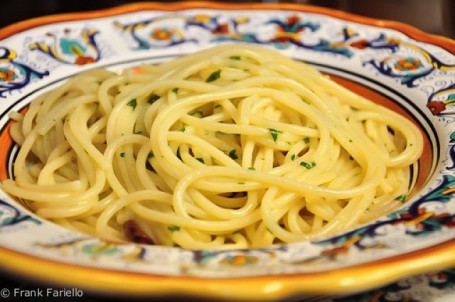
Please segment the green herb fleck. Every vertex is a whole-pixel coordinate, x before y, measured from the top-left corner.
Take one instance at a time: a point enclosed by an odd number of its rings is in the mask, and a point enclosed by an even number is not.
[[[147,156],[147,160],[148,159],[154,158],[154,153],[153,152],[149,152]]]
[[[306,98],[300,97],[302,101],[308,104],[310,104],[310,103]]]
[[[195,159],[204,164],[205,164],[205,162],[203,158],[199,157],[198,157]]]
[[[207,83],[215,81],[220,78],[221,74],[221,70],[219,69],[216,71],[212,72],[206,80]]]
[[[408,198],[409,197],[405,194],[402,194],[398,196],[394,199],[401,202],[402,203],[406,202]]]
[[[135,107],[136,109],[137,103],[137,99],[135,98],[131,100],[127,103],[127,105],[132,107],[134,111]]]
[[[172,232],[172,233],[180,230],[180,227],[175,225],[169,225],[167,229],[171,232]]]
[[[230,158],[234,160],[238,159],[238,156],[236,152],[236,149],[232,149],[234,150],[231,150],[228,154]]]
[[[148,99],[147,103],[152,104],[157,101],[160,97],[160,96],[155,94],[151,94],[149,98]]]
[[[171,90],[173,93],[177,93],[179,89],[180,88],[176,87]]]
[[[241,60],[241,57],[239,56],[230,56],[229,58],[232,60]]]
[[[303,141],[305,144],[309,144],[310,140],[307,136],[306,138],[303,139]]]
[[[181,126],[183,127],[179,129],[179,131],[184,132],[186,131],[186,127],[185,126]]]
[[[269,131],[272,137],[274,142],[277,142],[278,136],[280,132],[281,134],[281,131],[277,131],[276,129],[269,129]]]
[[[291,156],[291,161],[294,161],[296,157],[295,153],[294,155],[293,153]]]
[[[255,171],[257,169],[254,167],[248,167],[248,171],[249,170]]]
[[[309,170],[310,169],[311,169],[316,166],[316,162],[314,161],[309,162],[311,163],[303,162],[303,161],[299,164]]]
[[[121,152],[120,155],[120,157],[125,157],[125,152]]]

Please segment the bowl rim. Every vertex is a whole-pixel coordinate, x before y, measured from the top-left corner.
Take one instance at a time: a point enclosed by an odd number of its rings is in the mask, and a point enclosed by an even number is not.
[[[371,262],[328,271],[272,276],[239,277],[231,278],[201,278],[189,276],[174,276],[170,277],[143,273],[96,268],[64,263],[19,253],[0,246],[0,263],[7,271],[38,281],[57,284],[85,290],[89,292],[111,295],[116,295],[138,297],[153,296],[186,296],[238,300],[259,300],[263,301],[281,299],[299,295],[337,295],[352,294],[381,286],[411,275],[416,275],[430,271],[437,271],[455,265],[455,239],[417,251]],[[393,270],[387,269],[393,265]],[[126,276],[129,282],[124,282]],[[205,288],[202,294],[200,288]]]
[[[182,295],[201,296],[200,288],[204,287],[203,297],[214,298],[226,298],[238,300],[249,299],[271,300],[302,294],[308,295],[331,294],[345,294],[372,288],[397,280],[410,274],[418,274],[455,265],[455,238],[443,243],[417,251],[384,259],[329,271],[273,276],[262,276],[227,278],[203,278],[183,276],[175,276],[169,277],[157,275],[82,266],[40,258],[0,247],[0,265],[8,272],[37,280],[43,279],[48,282],[79,287],[95,292],[108,292],[134,296],[155,295]],[[449,38],[427,33],[413,26],[394,21],[375,19],[327,8],[311,5],[284,3],[230,3],[203,1],[183,1],[170,3],[148,2],[138,2],[92,11],[57,14],[17,22],[0,29],[0,41],[24,31],[45,25],[61,22],[103,18],[146,10],[175,11],[202,8],[228,10],[240,9],[247,10],[289,10],[301,12],[314,13],[362,24],[396,30],[420,42],[430,43],[455,54],[455,41]],[[129,277],[128,282],[121,281],[125,276]],[[395,270],[387,269],[393,265]],[[330,283],[330,290],[326,287]]]
[[[138,2],[120,5],[108,8],[81,12],[73,12],[52,14],[16,22],[0,29],[0,40],[4,39],[23,31],[36,27],[60,22],[102,18],[145,10],[152,10],[175,11],[189,9],[205,8],[231,10],[240,9],[263,10],[291,10],[321,14],[366,25],[395,29],[418,41],[427,42],[441,47],[453,53],[455,52],[455,40],[439,35],[433,34],[423,31],[416,27],[402,22],[390,20],[379,19],[363,16],[356,14],[330,8],[307,4],[283,3],[243,3],[204,1],[180,1],[163,4],[163,3],[151,1],[149,2]]]

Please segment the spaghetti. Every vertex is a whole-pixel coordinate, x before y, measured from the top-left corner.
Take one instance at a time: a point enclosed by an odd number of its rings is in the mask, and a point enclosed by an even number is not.
[[[105,70],[92,70],[74,77],[58,88],[33,101],[25,115],[12,114],[11,136],[21,147],[14,165],[14,178],[2,182],[3,190],[22,199],[36,214],[70,228],[110,240],[149,243],[194,249],[262,247],[278,243],[294,242],[333,234],[377,218],[400,206],[410,191],[410,168],[420,157],[423,146],[421,133],[415,125],[404,117],[345,89],[307,64],[290,59],[271,49],[249,45],[222,45],[157,65],[145,65],[127,69],[118,74]]]

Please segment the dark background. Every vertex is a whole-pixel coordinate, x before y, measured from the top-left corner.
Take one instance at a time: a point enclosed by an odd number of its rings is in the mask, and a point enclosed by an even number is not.
[[[249,3],[253,2],[284,3],[298,3],[324,6],[375,18],[399,21],[412,25],[426,32],[441,35],[448,37],[455,38],[455,0],[343,0],[307,0],[283,1],[279,0],[247,1],[232,0],[224,2],[238,2]],[[69,12],[76,12],[101,9],[139,1],[129,0],[0,0],[0,27],[31,18],[45,15]],[[168,0],[163,2],[174,2]]]
[[[455,0],[337,0],[307,0],[285,1],[272,0],[256,1],[247,1],[231,0],[230,2],[250,3],[255,2],[280,3],[299,3],[323,6],[374,18],[397,21],[409,24],[429,33],[445,36],[455,39]],[[47,15],[71,12],[78,12],[102,9],[140,1],[128,0],[0,0],[0,28],[23,20]],[[25,280],[17,276],[8,274],[0,269],[0,287],[30,289],[45,285],[36,280]],[[85,293],[83,301],[101,301],[102,296],[92,293]],[[181,301],[183,300],[170,298],[162,301]],[[159,1],[163,2],[175,2],[173,1]],[[123,299],[119,296],[118,301]],[[194,301],[186,299],[184,301]]]

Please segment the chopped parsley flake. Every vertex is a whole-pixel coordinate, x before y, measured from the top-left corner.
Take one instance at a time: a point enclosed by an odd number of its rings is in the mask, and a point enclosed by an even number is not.
[[[236,149],[232,149],[234,150],[231,150],[228,154],[230,158],[234,160],[238,159],[238,156],[236,152]]]
[[[311,163],[303,162],[303,161],[299,164],[309,170],[310,169],[311,169],[316,166],[316,162],[314,161],[309,162]]]
[[[402,194],[398,196],[394,199],[401,202],[402,203],[406,202],[408,198],[409,197],[405,194]]]
[[[253,171],[257,169],[254,167],[248,167],[248,170],[252,170]]]
[[[178,226],[173,225],[169,225],[167,229],[171,232],[175,232],[180,230],[180,227]]]
[[[277,142],[278,136],[280,132],[281,134],[281,131],[277,131],[276,129],[269,129],[269,131],[272,137],[274,142]]]
[[[229,58],[232,60],[241,60],[241,57],[239,56],[230,56]]]
[[[179,89],[180,88],[176,87],[172,89],[173,94],[174,93],[177,93]]]
[[[135,98],[131,100],[127,103],[127,105],[132,107],[134,111],[135,107],[136,109],[137,103],[137,99]]]
[[[147,160],[148,159],[154,158],[154,153],[153,152],[149,152],[147,156]]]
[[[310,140],[307,136],[306,138],[303,139],[303,141],[305,144],[309,144]]]
[[[120,155],[121,157],[125,157],[125,152],[121,152]]]
[[[216,71],[212,72],[206,80],[207,83],[215,81],[220,78],[221,74],[221,70],[219,69]]]
[[[300,97],[302,101],[308,104],[310,104],[310,103],[306,98]]]
[[[204,164],[205,162],[203,158],[199,157],[198,157],[195,159]]]
[[[291,155],[291,160],[294,161],[296,157],[296,155],[294,154]]]

